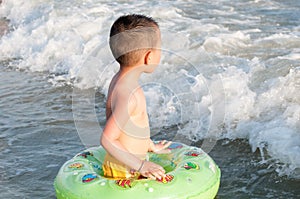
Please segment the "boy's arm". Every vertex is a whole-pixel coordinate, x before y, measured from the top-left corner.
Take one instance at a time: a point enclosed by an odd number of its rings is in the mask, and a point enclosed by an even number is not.
[[[138,170],[142,162],[139,158],[129,152],[128,151],[120,142],[118,138],[119,138],[121,132],[113,117],[111,116],[107,122],[101,138],[101,144],[106,150],[109,153],[115,158],[121,162],[122,162],[127,165],[131,168],[137,170]]]

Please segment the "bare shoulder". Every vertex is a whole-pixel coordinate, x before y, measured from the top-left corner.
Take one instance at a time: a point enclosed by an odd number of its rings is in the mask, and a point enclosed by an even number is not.
[[[116,106],[120,106],[123,108],[127,107],[128,111],[135,107],[137,102],[137,98],[139,98],[139,95],[134,91],[127,86],[123,84],[123,85],[119,83],[116,84],[111,86],[110,91],[109,89],[108,99],[110,102],[113,109]]]

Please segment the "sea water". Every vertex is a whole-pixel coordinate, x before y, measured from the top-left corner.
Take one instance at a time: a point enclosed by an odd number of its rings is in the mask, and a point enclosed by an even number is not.
[[[145,91],[153,139],[168,139],[202,147],[220,165],[222,172],[221,185],[218,198],[299,198],[300,157],[300,2],[296,0],[257,0],[249,1],[237,0],[201,1],[191,0],[161,1],[110,1],[92,0],[60,1],[36,0],[32,1],[18,0],[4,0],[0,7],[1,27],[6,27],[0,42],[0,182],[1,198],[54,198],[53,181],[61,165],[67,160],[86,147],[97,145],[105,122],[105,102],[109,81],[118,68],[109,50],[107,43],[110,26],[117,17],[130,13],[140,13],[151,16],[159,22],[162,36],[162,60],[156,71],[142,76],[141,83]]]

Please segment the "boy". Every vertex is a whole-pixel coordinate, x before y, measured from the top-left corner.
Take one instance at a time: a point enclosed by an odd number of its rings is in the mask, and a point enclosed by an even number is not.
[[[131,178],[135,178],[141,175],[142,176],[154,179],[160,179],[165,176],[165,171],[160,165],[147,161],[147,152],[168,153],[169,151],[168,146],[172,143],[163,141],[158,144],[154,144],[150,138],[150,130],[146,107],[146,101],[143,91],[138,82],[139,78],[142,73],[152,73],[159,63],[161,53],[159,48],[161,40],[159,26],[152,18],[141,15],[134,15],[126,15],[119,18],[115,21],[111,28],[110,35],[110,46],[112,53],[120,66],[120,70],[114,76],[110,84],[106,107],[106,115],[107,121],[101,139],[101,143],[107,152],[103,165],[104,174],[106,177],[118,179]]]

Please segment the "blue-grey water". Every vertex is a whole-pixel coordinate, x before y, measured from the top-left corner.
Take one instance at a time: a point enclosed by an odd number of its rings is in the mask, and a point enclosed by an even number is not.
[[[142,76],[142,83],[145,89],[153,139],[175,139],[201,148],[209,138],[215,139],[208,152],[222,170],[221,184],[217,198],[299,198],[300,172],[300,21],[300,2],[296,0],[281,1],[277,0],[231,1],[223,0],[210,2],[193,0],[161,1],[137,1],[133,3],[126,1],[34,1],[12,0],[3,2],[0,6],[0,28],[4,35],[0,39],[0,198],[55,198],[53,181],[61,165],[87,146],[98,144],[97,139],[105,122],[105,99],[108,83],[116,68],[106,44],[109,27],[118,16],[128,13],[142,13],[154,17],[160,24],[163,42],[163,55],[161,63],[154,74]],[[212,133],[211,129],[216,129],[218,133]]]

